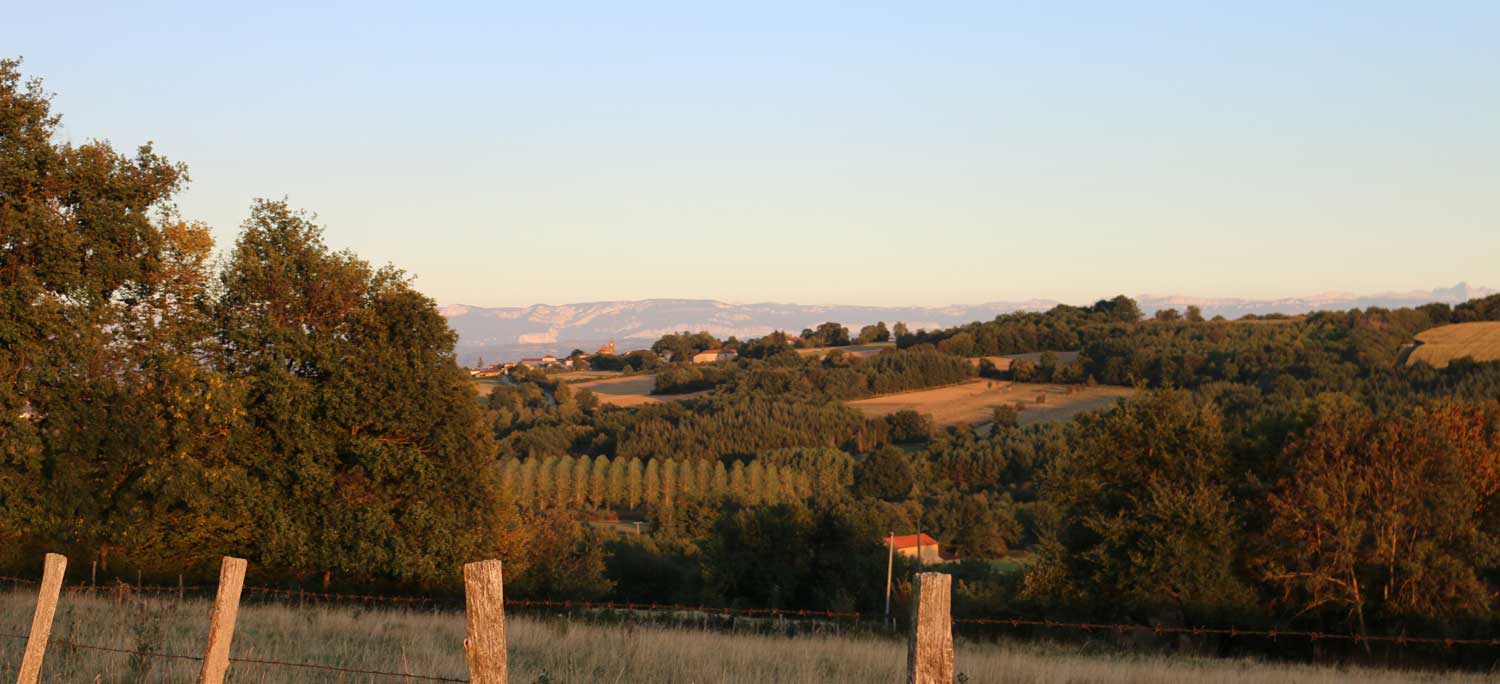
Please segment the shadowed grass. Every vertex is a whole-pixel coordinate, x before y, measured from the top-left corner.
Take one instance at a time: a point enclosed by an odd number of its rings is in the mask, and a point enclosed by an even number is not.
[[[512,683],[726,683],[797,682],[843,684],[904,681],[905,643],[876,636],[765,636],[516,617],[507,622]],[[464,623],[461,613],[332,607],[299,608],[251,603],[242,607],[232,651],[235,656],[467,679],[462,650]],[[1477,674],[1410,673],[1375,669],[1346,669],[1207,658],[1083,654],[1077,647],[1008,643],[977,643],[960,640],[957,646],[958,670],[971,682],[1032,684],[1153,683],[1228,684],[1450,682],[1500,682],[1500,677]],[[55,639],[115,648],[197,656],[203,652],[211,603],[205,600],[131,599],[124,602],[68,592],[62,599],[54,629]],[[194,681],[199,663],[81,650],[55,644],[48,651],[43,683],[157,683]],[[403,679],[236,663],[229,672],[233,684],[361,683],[414,681]],[[28,629],[35,596],[24,592],[0,592],[0,632],[24,634]],[[14,680],[24,642],[0,637],[0,681]]]

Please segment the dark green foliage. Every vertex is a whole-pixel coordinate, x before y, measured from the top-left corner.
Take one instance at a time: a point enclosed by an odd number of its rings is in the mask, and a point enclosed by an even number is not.
[[[624,355],[598,354],[589,357],[590,369],[600,371],[613,371],[636,372],[654,370],[665,365],[661,358],[654,352],[647,350],[637,350]]]
[[[889,342],[891,339],[891,334],[883,321],[875,324],[862,327],[855,341],[856,344],[865,344]]]
[[[905,409],[893,413],[886,417],[886,421],[889,426],[889,435],[892,442],[905,444],[924,441],[931,437],[935,428],[931,417],[913,410]]]
[[[1477,321],[1495,321],[1500,320],[1500,294],[1474,299],[1455,306],[1452,310],[1451,319],[1438,322],[1451,322],[1455,323]],[[1429,315],[1436,313],[1429,308]]]
[[[1247,583],[1236,572],[1237,527],[1228,486],[1228,463],[1220,418],[1214,408],[1183,391],[1161,393],[1083,422],[1079,444],[1068,456],[1053,463],[1044,480],[1043,497],[1063,513],[1062,526],[1046,537],[1033,590],[1056,599],[1116,610],[1115,617],[1195,622],[1219,619],[1248,610],[1254,603]]]
[[[651,351],[658,356],[674,363],[690,363],[694,354],[707,350],[720,348],[724,346],[715,338],[707,332],[690,333],[686,332],[665,335],[652,345]]]
[[[801,505],[781,505],[728,512],[718,523],[703,550],[703,582],[705,597],[712,602],[730,605],[782,607],[792,606],[836,610],[872,610],[880,601],[887,557],[878,527],[865,518],[852,516],[842,509],[813,510]]]
[[[892,500],[906,498],[911,492],[916,483],[916,471],[907,452],[897,447],[887,446],[877,450],[860,461],[854,471],[854,491],[857,496]]]
[[[835,322],[826,322],[821,324],[815,329],[804,329],[801,334],[806,347],[818,347],[847,346],[851,344],[850,334],[847,328]]]
[[[354,577],[392,577],[426,583],[451,578],[461,561],[483,556],[499,508],[488,465],[493,453],[467,378],[453,359],[454,335],[430,299],[411,290],[404,276],[391,268],[375,270],[349,253],[334,253],[321,243],[321,229],[281,203],[258,203],[225,267],[215,319],[226,373],[247,383],[246,432],[232,453],[255,480],[255,497],[292,502],[299,505],[259,507],[252,512],[261,533],[248,549],[264,569],[292,573],[331,571]],[[443,537],[441,546],[420,541]]]
[[[1016,518],[1013,504],[1007,495],[993,496],[985,493],[963,494],[954,492],[941,495],[925,509],[922,528],[940,541],[945,552],[954,553],[961,557],[997,558],[1020,539],[1022,530]]]
[[[825,500],[839,498],[849,491],[854,482],[854,460],[846,451],[830,448],[809,448],[803,447],[772,450],[764,453],[759,460],[787,471],[799,473],[807,477],[810,491]]]
[[[728,381],[734,377],[738,369],[733,362],[716,363],[675,366],[662,369],[656,374],[653,394],[681,394],[709,390]]]

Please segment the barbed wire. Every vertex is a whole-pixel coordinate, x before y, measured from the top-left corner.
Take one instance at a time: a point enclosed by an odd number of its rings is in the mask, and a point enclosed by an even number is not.
[[[375,670],[309,663],[294,662],[271,659],[230,657],[228,662],[250,665],[258,665],[317,670],[345,674],[355,674],[401,678],[410,680],[459,683],[468,683],[467,679]],[[118,648],[86,644],[65,639],[51,638],[47,645],[53,646],[143,657],[174,660],[203,661],[204,657],[200,656]],[[0,632],[0,638],[27,640],[27,635]]]
[[[1284,638],[1305,638],[1313,641],[1326,640],[1339,640],[1360,643],[1372,642],[1377,643],[1386,642],[1401,645],[1442,645],[1447,646],[1472,645],[1500,647],[1500,638],[1482,639],[1477,638],[1427,637],[1400,635],[1372,635],[1300,630],[1248,629],[1233,627],[1190,627],[1156,626],[1116,623],[1078,623],[1047,620],[1008,618],[956,618],[951,621],[956,624],[992,625],[1016,627],[1041,627],[1051,629],[1066,629],[1086,631],[1148,632],[1156,634],[1181,634],[1201,636],[1260,637],[1273,639]]]
[[[1017,628],[1026,627],[1094,632],[1152,633],[1159,635],[1226,636],[1232,638],[1301,639],[1406,645],[1479,646],[1500,647],[1500,638],[1429,637],[1423,636],[1345,633],[1289,629],[1259,629],[1255,628],[1160,626],[1120,623],[1071,622],[1029,618],[953,618],[953,625],[999,626]],[[805,609],[723,607],[675,604],[506,598],[505,606],[658,612],[687,612],[711,615],[738,615],[750,617],[792,617],[858,620],[880,620],[879,616],[850,611],[836,611]],[[318,592],[248,585],[243,589],[253,594],[338,602],[435,605],[461,603],[461,596],[445,600],[423,597]],[[133,591],[179,591],[179,587],[163,586],[138,587],[123,583]],[[0,576],[0,581],[37,586],[37,581],[24,578]],[[181,586],[182,591],[201,590],[209,588],[202,585]],[[69,589],[88,589],[90,585],[69,585]]]

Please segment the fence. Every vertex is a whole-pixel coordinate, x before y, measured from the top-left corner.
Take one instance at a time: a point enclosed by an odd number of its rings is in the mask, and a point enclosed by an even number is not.
[[[285,597],[295,593],[306,599],[307,593],[243,585],[247,564],[243,559],[224,557],[211,613],[207,643],[203,655],[173,654],[107,647],[51,638],[52,623],[62,592],[67,559],[58,554],[47,554],[41,581],[5,577],[0,580],[37,587],[37,602],[29,634],[0,633],[0,638],[26,640],[17,684],[39,684],[48,645],[145,657],[200,662],[197,684],[223,684],[230,664],[239,663],[438,682],[470,682],[474,684],[503,684],[508,680],[504,614],[506,606],[593,607],[635,610],[667,610],[742,615],[859,618],[857,613],[832,611],[710,608],[653,604],[515,600],[504,599],[501,560],[483,561],[464,565],[465,638],[462,645],[470,679],[229,656],[241,597],[246,590]],[[908,681],[926,684],[953,681],[953,654],[949,603],[951,595],[950,576],[939,573],[919,573],[915,579],[916,594],[908,650]],[[322,593],[315,598],[396,603],[431,602],[431,599]],[[131,587],[137,591],[186,593],[188,586],[171,587]]]
[[[258,595],[289,602],[322,601],[343,603],[436,606],[447,602],[432,598],[315,592],[243,585],[246,561],[225,557],[217,585],[142,586],[120,584],[120,591],[162,593],[215,590],[208,643],[203,656],[139,651],[50,639],[52,619],[63,591],[98,591],[94,585],[63,585],[66,558],[48,553],[42,580],[0,576],[0,582],[37,587],[38,599],[29,635],[0,632],[0,638],[27,640],[17,684],[38,684],[47,645],[148,657],[201,662],[199,684],[222,684],[229,663],[236,663],[398,678],[411,681],[498,683],[505,681],[504,611],[506,607],[664,612],[728,616],[814,618],[855,622],[876,617],[855,612],[796,609],[728,608],[649,603],[505,599],[500,561],[485,561],[464,566],[466,636],[463,647],[471,679],[229,656],[241,594]],[[1158,626],[1131,624],[1074,622],[1019,618],[952,618],[950,576],[939,573],[918,573],[913,582],[907,658],[909,682],[952,682],[953,666],[952,630],[957,627],[1065,630],[1093,633],[1132,633],[1345,642],[1363,645],[1382,643],[1400,646],[1427,646],[1500,648],[1500,638],[1473,638],[1354,634],[1299,630]]]

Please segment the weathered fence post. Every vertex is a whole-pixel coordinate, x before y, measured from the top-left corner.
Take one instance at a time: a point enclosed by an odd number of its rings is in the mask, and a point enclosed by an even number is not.
[[[466,636],[464,647],[472,684],[505,684],[507,680],[507,661],[504,618],[502,562],[497,559],[463,565],[465,589],[466,617]]]
[[[908,648],[908,684],[953,684],[955,671],[950,609],[951,593],[951,575],[929,572],[916,574],[914,578],[911,629]]]
[[[67,563],[66,556],[48,553],[45,557],[43,578],[39,587],[38,598],[29,635],[19,671],[18,684],[37,684],[40,680],[43,659],[51,633],[52,625]]]
[[[229,663],[230,647],[237,618],[238,606],[247,566],[245,559],[223,557],[214,608],[212,612],[207,648],[198,684],[223,684]]]

